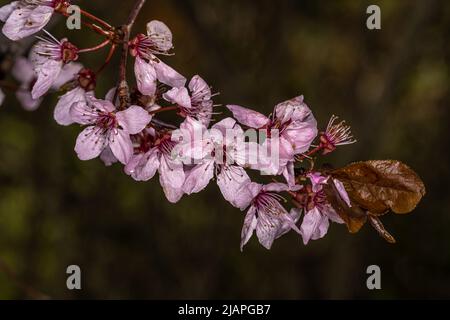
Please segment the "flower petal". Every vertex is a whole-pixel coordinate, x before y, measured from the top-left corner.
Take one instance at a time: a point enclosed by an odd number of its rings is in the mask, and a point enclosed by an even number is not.
[[[117,159],[114,155],[111,150],[109,146],[105,148],[100,155],[100,159],[104,162],[105,166],[110,166],[119,161]]]
[[[176,188],[171,185],[165,178],[164,176],[160,175],[160,183],[162,187],[168,201],[172,203],[176,203],[181,199],[184,194],[184,193],[181,187],[180,188]]]
[[[39,107],[42,102],[42,98],[37,99],[33,99],[31,95],[31,92],[23,87],[16,91],[16,96],[18,100],[21,104],[24,109],[28,111],[34,111]]]
[[[337,179],[333,179],[333,181],[338,191],[340,196],[346,203],[349,207],[352,207],[350,199],[348,194],[343,183]]]
[[[134,69],[135,71],[136,78],[138,89],[142,94],[150,96],[154,96],[156,92],[157,85],[156,81],[157,77],[155,68],[144,60],[139,57],[136,57]]]
[[[118,129],[111,132],[109,138],[109,145],[114,156],[123,164],[127,164],[133,154],[133,146],[128,132],[124,130]]]
[[[70,114],[70,110],[72,105],[77,102],[83,103],[87,103],[85,95],[86,93],[81,87],[76,87],[59,98],[59,100],[55,108],[54,113],[54,118],[58,124],[65,126],[70,125],[74,123]]]
[[[171,32],[167,25],[160,21],[156,20],[151,20],[147,25],[147,34],[152,41],[152,42],[156,47],[159,50],[163,52],[169,51],[173,47],[172,40],[173,37]]]
[[[90,160],[98,157],[105,148],[107,144],[106,137],[104,134],[99,133],[99,129],[94,126],[89,126],[82,131],[78,136],[76,143],[75,150],[80,160]]]
[[[12,72],[13,77],[24,85],[28,85],[35,79],[36,75],[34,70],[33,65],[27,58],[23,57],[20,57],[16,58],[14,66],[11,72]]]
[[[180,87],[182,88],[174,88],[163,94],[163,98],[169,102],[174,103],[184,108],[188,109],[192,108],[191,101],[188,90],[184,87]]]
[[[251,181],[248,175],[244,169],[240,167],[236,166],[224,166],[221,171],[217,176],[217,183],[219,187],[224,198],[233,205],[233,206],[242,210],[246,208],[250,203],[253,198],[252,195],[248,189],[243,187],[247,186]]]
[[[117,120],[124,130],[131,134],[137,134],[144,130],[151,120],[152,116],[145,110],[142,107],[134,105],[123,111],[118,112],[116,115]]]
[[[2,30],[4,35],[10,39],[14,41],[20,40],[37,32],[41,30],[49,21],[54,11],[53,7],[47,6],[28,5],[23,7],[18,8],[11,13],[5,23]]]
[[[268,214],[261,212],[257,212],[259,213],[258,222],[256,227],[256,231],[259,241],[266,249],[270,250],[273,244],[273,243],[277,236],[282,225],[281,221],[278,217]]]
[[[328,218],[323,216],[317,207],[306,213],[303,219],[303,221],[300,229],[304,244],[307,245],[310,240],[316,240],[323,237],[327,232],[329,224]]]
[[[199,192],[206,188],[209,183],[214,176],[214,161],[206,161],[202,164],[198,165],[191,169],[187,175],[184,183],[183,188],[184,193],[188,194],[188,195]]]
[[[147,181],[153,178],[160,165],[159,157],[160,155],[157,149],[155,148],[144,154],[134,155],[127,164],[125,168],[125,172],[132,177],[135,181]]]
[[[48,91],[52,86],[57,79],[63,65],[62,61],[58,61],[49,59],[36,70],[37,74],[37,80],[33,87],[32,91],[32,95],[33,99],[37,99],[41,97],[48,92]]]
[[[12,13],[13,11],[17,9],[20,5],[19,1],[14,1],[10,3],[1,7],[0,10],[0,20],[1,22],[5,22]]]
[[[186,83],[186,78],[184,77],[172,68],[158,59],[157,61],[153,61],[152,64],[156,70],[157,78],[159,81],[169,86],[174,87],[184,87]]]
[[[232,112],[234,117],[238,120],[238,122],[249,127],[257,129],[261,128],[268,124],[269,118],[262,114],[258,112],[240,106],[234,105],[227,105],[227,108]]]
[[[171,159],[170,154],[169,156],[163,155],[160,160],[159,172],[166,184],[174,188],[178,189],[182,187],[185,181],[185,174],[183,166],[181,162],[177,160]]]
[[[257,221],[256,214],[256,209],[253,205],[248,211],[245,217],[242,230],[241,233],[241,239],[240,248],[242,252],[245,245],[246,245],[251,238],[257,225],[258,219]]]
[[[53,89],[57,90],[62,86],[70,81],[74,80],[79,72],[83,67],[83,65],[79,63],[75,63],[73,62],[71,63],[66,64],[62,67],[61,71],[52,86]]]

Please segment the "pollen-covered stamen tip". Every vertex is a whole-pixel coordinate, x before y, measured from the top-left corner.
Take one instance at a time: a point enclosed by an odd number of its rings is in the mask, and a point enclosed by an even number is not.
[[[337,146],[352,144],[356,142],[351,132],[351,127],[347,125],[344,120],[335,125],[335,123],[338,118],[337,116],[333,115],[330,120],[327,127],[326,131],[321,133],[320,138],[320,146],[323,150],[323,154],[327,154],[333,152]]]

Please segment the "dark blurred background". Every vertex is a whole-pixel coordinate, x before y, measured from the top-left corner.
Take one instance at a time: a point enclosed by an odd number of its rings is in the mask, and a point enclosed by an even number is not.
[[[13,280],[19,280],[53,298],[178,298],[333,299],[450,298],[450,275],[449,128],[450,1],[360,1],[356,0],[336,1],[148,0],[134,30],[144,31],[146,22],[153,19],[163,20],[173,30],[176,56],[164,60],[189,78],[198,73],[220,93],[216,103],[233,103],[249,106],[268,114],[277,103],[303,93],[323,128],[332,114],[339,115],[350,123],[359,143],[341,149],[329,158],[336,167],[357,160],[396,159],[406,162],[424,178],[428,193],[417,209],[407,216],[389,215],[383,221],[399,242],[395,245],[386,244],[369,225],[356,235],[350,235],[343,226],[333,225],[327,237],[305,247],[293,232],[277,241],[271,251],[265,251],[254,238],[242,254],[239,250],[243,214],[226,203],[213,182],[204,193],[185,198],[176,205],[168,204],[156,179],[140,185],[124,175],[120,166],[106,168],[99,160],[84,162],[78,160],[73,150],[79,127],[59,127],[52,119],[55,97],[48,97],[37,112],[25,112],[10,93],[0,112],[0,280],[0,298],[33,298]],[[134,1],[78,1],[82,6],[117,25],[123,24]],[[66,289],[66,268],[73,263],[82,268],[82,291],[71,292]],[[371,4],[380,5],[382,12],[382,31],[369,31],[366,27],[366,7]],[[366,268],[373,264],[380,265],[382,273],[382,290],[370,291],[366,288]],[[69,33],[70,40],[83,47],[97,44],[101,39],[87,30]],[[100,97],[116,82],[118,69],[113,64],[99,81],[97,92]],[[83,62],[90,67],[100,66],[107,54],[85,55]],[[68,35],[62,20],[49,29],[58,37]]]

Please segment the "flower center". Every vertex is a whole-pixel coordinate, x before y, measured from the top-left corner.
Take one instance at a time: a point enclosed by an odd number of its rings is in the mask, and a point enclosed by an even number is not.
[[[96,126],[104,130],[102,131],[105,132],[114,129],[119,128],[119,125],[115,114],[110,112],[103,112],[99,114],[99,115],[96,122]]]
[[[253,205],[256,207],[257,211],[262,211],[273,214],[274,215],[280,215],[285,213],[285,212],[284,208],[280,205],[280,201],[286,201],[281,195],[274,193],[270,192],[266,192],[262,191],[253,201]]]
[[[63,41],[61,44],[61,60],[65,63],[67,63],[78,60],[78,48],[74,45],[68,41]]]

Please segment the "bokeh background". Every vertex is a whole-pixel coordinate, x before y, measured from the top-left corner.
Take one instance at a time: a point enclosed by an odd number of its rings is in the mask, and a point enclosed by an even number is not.
[[[341,149],[328,159],[337,167],[356,160],[397,159],[406,162],[420,174],[426,183],[428,193],[416,211],[406,216],[389,215],[383,221],[399,242],[394,246],[386,244],[369,225],[356,235],[350,235],[343,226],[333,225],[327,237],[305,247],[294,232],[277,241],[271,251],[265,251],[254,238],[243,253],[238,251],[243,215],[225,202],[213,182],[204,193],[191,196],[174,205],[167,203],[156,178],[148,183],[136,183],[124,174],[120,165],[107,168],[100,161],[80,162],[72,150],[79,127],[62,128],[51,119],[56,97],[48,97],[38,111],[25,112],[10,93],[0,112],[0,299],[33,298],[38,290],[52,298],[75,299],[81,298],[220,299],[335,299],[450,298],[450,275],[449,130],[450,2],[434,0],[359,1],[241,0],[148,0],[134,30],[144,31],[146,22],[154,18],[166,22],[173,30],[176,55],[165,60],[188,77],[200,73],[220,94],[216,103],[233,103],[249,106],[268,114],[277,103],[303,93],[323,128],[332,114],[339,115],[351,124],[359,143]],[[78,1],[85,8],[117,25],[123,24],[134,1]],[[73,263],[82,268],[82,291],[67,291],[65,269]],[[365,27],[368,4],[378,4],[382,10],[382,31],[370,31]],[[366,268],[374,263],[382,269],[382,290],[370,291],[366,288]],[[101,39],[87,30],[68,33],[72,41],[82,47],[96,44]],[[116,82],[117,71],[114,61],[99,82],[97,93],[101,96]],[[86,66],[99,66],[107,54],[103,52],[83,57]],[[50,31],[59,37],[67,35],[63,20],[56,20]]]

